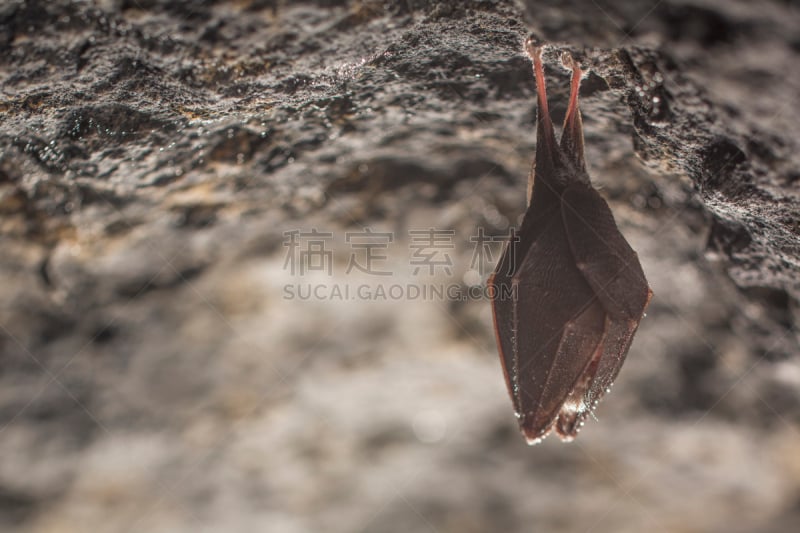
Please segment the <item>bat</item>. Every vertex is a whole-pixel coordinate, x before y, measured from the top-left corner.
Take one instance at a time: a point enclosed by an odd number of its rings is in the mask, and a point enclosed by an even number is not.
[[[542,47],[529,37],[524,48],[532,60],[537,93],[537,139],[536,152],[528,182],[528,206],[518,231],[507,243],[495,270],[488,280],[488,292],[491,298],[497,344],[505,379],[521,431],[529,444],[538,443],[553,430],[564,441],[572,441],[602,396],[608,392],[619,372],[652,294],[637,256],[618,229],[608,204],[593,187],[585,166],[582,122],[577,98],[583,70],[569,53],[562,54],[562,63],[572,71],[569,101],[559,145],[549,113],[542,59]]]

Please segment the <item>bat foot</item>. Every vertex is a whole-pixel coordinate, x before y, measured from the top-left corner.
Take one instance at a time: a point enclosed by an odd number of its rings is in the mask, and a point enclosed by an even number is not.
[[[566,50],[561,53],[560,57],[561,61],[563,67],[572,72],[573,74],[577,72],[579,80],[582,77],[584,72],[580,64],[569,51]]]
[[[537,58],[541,58],[541,56],[545,43],[537,38],[531,34],[526,40],[524,44],[524,48],[528,56],[533,60]]]

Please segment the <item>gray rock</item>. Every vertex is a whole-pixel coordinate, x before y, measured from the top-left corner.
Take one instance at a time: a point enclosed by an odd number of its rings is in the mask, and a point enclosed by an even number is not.
[[[0,5],[0,522],[13,531],[386,531],[672,530],[786,531],[797,529],[800,476],[798,317],[800,246],[798,111],[798,10],[794,3],[708,0],[618,1],[267,1],[17,1]],[[527,174],[535,146],[533,80],[521,43],[531,31],[548,43],[546,72],[554,120],[564,116],[569,78],[555,59],[568,49],[590,70],[581,92],[589,171],[640,259],[656,294],[615,387],[574,445],[549,441],[529,449],[518,433],[496,355],[488,300],[460,297],[486,275],[472,261],[478,227],[499,240],[524,212]],[[330,231],[331,272],[292,270],[288,231]],[[392,276],[369,275],[352,265],[354,237],[366,227],[393,235],[378,264]],[[449,231],[447,262],[428,275],[414,232],[433,228]],[[457,293],[413,297],[412,291],[449,286]]]

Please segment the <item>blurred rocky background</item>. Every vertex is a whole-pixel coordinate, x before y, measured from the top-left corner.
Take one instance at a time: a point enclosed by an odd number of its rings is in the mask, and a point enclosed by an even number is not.
[[[393,532],[578,531],[787,532],[800,528],[800,361],[797,336],[800,261],[799,8],[793,0],[397,1],[5,0],[0,6],[0,530],[18,532]],[[556,58],[568,49],[590,70],[581,92],[589,170],[641,260],[655,295],[616,385],[573,444],[552,438],[531,449],[519,435],[496,355],[488,300],[457,295],[481,285],[488,271],[474,261],[478,232],[499,240],[524,212],[527,171],[535,149],[533,79],[521,44],[530,31],[551,44],[545,56],[551,107],[556,122],[564,116],[569,77]],[[351,264],[364,228],[390,235],[372,273]],[[433,273],[413,262],[434,253],[415,246],[415,237],[431,229],[443,232]],[[411,297],[407,287],[456,286],[455,297]],[[301,263],[320,241],[326,247],[318,269]],[[390,284],[407,288],[399,297],[377,295]]]

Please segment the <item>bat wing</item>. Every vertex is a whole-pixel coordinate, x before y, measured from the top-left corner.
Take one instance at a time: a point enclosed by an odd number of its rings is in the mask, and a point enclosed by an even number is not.
[[[517,373],[518,363],[518,332],[517,307],[518,286],[513,280],[514,274],[520,271],[522,263],[533,243],[547,226],[547,222],[558,216],[558,209],[529,209],[525,214],[519,233],[515,235],[506,243],[503,253],[492,275],[488,281],[489,291],[491,295],[496,339],[507,387],[516,413],[522,412],[517,393],[518,387]]]
[[[637,256],[619,231],[607,203],[594,188],[583,186],[568,187],[562,196],[562,215],[569,244],[577,267],[609,316],[602,349],[593,378],[586,389],[584,402],[592,408],[612,384],[624,361],[636,330],[652,294],[649,288]]]
[[[562,217],[558,209],[546,211],[536,218],[523,221],[517,257],[511,258],[508,246],[491,282],[494,289],[493,305],[497,335],[507,383],[522,430],[529,442],[534,442],[545,436],[553,426],[563,406],[590,366],[605,334],[605,313],[583,275],[576,267],[567,237]],[[511,276],[501,270],[511,264],[517,265]],[[502,284],[511,289],[504,296]]]

